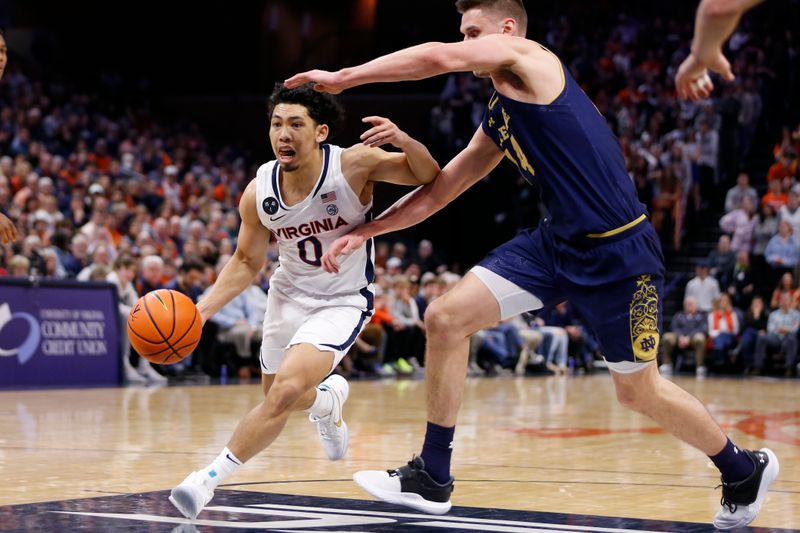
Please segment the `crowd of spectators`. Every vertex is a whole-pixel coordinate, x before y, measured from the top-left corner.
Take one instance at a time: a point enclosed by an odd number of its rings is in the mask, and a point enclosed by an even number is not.
[[[145,108],[113,109],[95,95],[79,93],[29,78],[22,70],[11,65],[0,87],[0,207],[18,226],[18,240],[0,248],[0,276],[114,283],[119,295],[121,326],[140,295],[162,288],[178,290],[196,302],[211,285],[234,250],[239,222],[236,203],[257,162],[248,161],[237,149],[226,147],[214,152],[195,126],[166,127]],[[422,240],[411,253],[403,242],[376,244],[376,313],[343,365],[343,373],[384,376],[418,374],[424,364],[424,315],[426,306],[459,280],[427,240]],[[250,288],[232,301],[207,323],[197,352],[179,364],[159,367],[137,356],[123,333],[121,348],[123,376],[128,383],[166,382],[168,378],[183,379],[234,374],[243,379],[259,375],[258,354],[269,279],[279,257],[273,242],[264,269]],[[584,353],[578,321],[553,310],[553,324],[540,317],[516,324],[512,335],[508,323],[475,335],[471,373],[490,374],[525,370],[526,365],[546,365],[554,372],[565,373],[568,353]],[[525,338],[524,350],[513,345],[517,338]],[[535,356],[540,346],[548,357]]]
[[[671,372],[674,366],[682,367],[684,361],[694,367],[698,376],[705,376],[710,368],[716,372],[757,374],[781,372],[788,376],[797,375],[798,332],[800,320],[797,280],[800,275],[800,241],[796,235],[800,227],[800,190],[797,156],[800,145],[800,127],[791,134],[787,133],[775,149],[775,162],[766,172],[768,191],[761,196],[749,183],[749,174],[740,173],[735,184],[725,195],[725,213],[718,223],[723,232],[714,250],[696,265],[696,275],[686,286],[683,310],[675,315],[664,339],[662,372]],[[678,359],[672,357],[675,350],[683,356]]]
[[[781,44],[745,22],[731,39],[730,54],[739,79],[720,88],[713,99],[699,104],[677,100],[671,80],[688,44],[690,27],[684,20],[621,16],[605,29],[590,32],[572,26],[568,18],[547,19],[547,31],[535,37],[557,52],[619,137],[631,177],[668,251],[679,253],[690,223],[703,213],[725,209],[719,225],[726,234],[687,287],[687,301],[663,336],[663,369],[691,362],[700,376],[711,370],[762,372],[783,355],[781,369],[792,374],[796,357],[797,267],[800,256],[800,191],[796,185],[800,132],[775,121],[776,109],[793,109],[781,99],[792,90],[766,62]],[[238,228],[237,200],[259,162],[233,146],[212,149],[197,126],[160,118],[144,105],[113,106],[101,96],[32,78],[12,62],[0,86],[0,208],[16,222],[20,239],[0,249],[0,275],[115,282],[121,295],[121,318],[139,295],[164,286],[180,290],[197,302],[234,250]],[[460,279],[434,251],[431,242],[422,240],[413,254],[402,243],[378,242],[376,313],[343,363],[344,373],[384,376],[418,373],[424,365],[424,308]],[[568,303],[494,326],[475,335],[471,342],[471,373],[519,373],[539,367],[561,375],[571,366],[591,373],[599,356],[597,343]],[[259,372],[256,357],[269,278],[278,258],[273,246],[264,269],[252,286],[207,324],[199,352],[182,364],[156,369],[123,348],[124,370],[128,381],[163,381],[165,372],[177,377],[234,372],[244,378]],[[429,146],[442,164],[466,144],[479,123],[492,90],[489,82],[466,73],[450,75],[430,118]],[[764,139],[777,140],[772,167],[760,163]],[[493,179],[509,179],[510,167],[503,167]],[[515,196],[534,203],[527,187]],[[717,192],[735,181],[725,198]]]

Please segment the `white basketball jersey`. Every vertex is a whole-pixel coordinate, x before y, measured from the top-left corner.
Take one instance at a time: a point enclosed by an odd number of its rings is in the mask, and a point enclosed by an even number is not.
[[[364,206],[351,188],[341,170],[341,147],[324,144],[322,172],[310,195],[294,206],[287,206],[281,197],[279,183],[281,179],[280,166],[275,160],[261,166],[256,174],[257,210],[261,223],[277,236],[280,263],[269,283],[289,296],[308,296],[325,298],[365,294],[374,278],[374,252],[371,238],[357,251],[340,259],[340,271],[337,275],[325,272],[321,265],[322,256],[334,240],[371,219],[372,202]]]

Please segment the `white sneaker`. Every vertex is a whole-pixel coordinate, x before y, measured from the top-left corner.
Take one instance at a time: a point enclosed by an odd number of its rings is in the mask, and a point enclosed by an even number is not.
[[[316,423],[323,448],[328,458],[333,461],[343,458],[348,448],[349,437],[347,425],[343,419],[343,406],[349,396],[349,384],[342,376],[334,374],[330,376],[319,385],[319,389],[331,391],[333,398],[333,407],[331,413],[326,416],[319,417],[309,414],[309,421]]]
[[[148,360],[141,358],[139,362],[138,369],[139,373],[144,377],[150,382],[154,384],[167,384],[167,378],[156,371],[152,366]]]
[[[169,501],[186,517],[192,520],[196,518],[199,513],[210,501],[213,497],[214,491],[204,483],[204,481],[197,472],[192,472],[187,478],[172,490],[169,497]]]
[[[362,488],[375,497],[386,502],[398,505],[403,505],[422,512],[439,515],[447,513],[451,507],[450,496],[452,492],[454,479],[451,477],[446,484],[440,484],[434,481],[424,469],[424,461],[419,457],[414,457],[407,465],[393,470],[367,471],[361,471],[354,474],[353,479]]]
[[[703,366],[700,366],[696,368],[696,378],[700,380],[702,380],[706,378],[708,373],[707,367]]]
[[[672,365],[666,363],[659,366],[659,371],[662,376],[667,377],[671,377],[673,373],[673,370]]]
[[[717,529],[727,530],[746,526],[756,519],[771,484],[776,478],[779,472],[779,463],[776,455],[768,447],[757,451],[741,450],[753,460],[755,467],[754,471],[747,479],[733,483],[722,483],[722,489],[721,508],[714,518],[713,524]]]

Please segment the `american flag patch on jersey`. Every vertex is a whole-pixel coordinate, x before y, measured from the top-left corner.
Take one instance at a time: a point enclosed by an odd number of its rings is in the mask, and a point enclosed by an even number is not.
[[[335,191],[331,191],[331,192],[321,194],[320,199],[321,197],[322,203],[327,203],[332,202],[336,200],[336,195]]]

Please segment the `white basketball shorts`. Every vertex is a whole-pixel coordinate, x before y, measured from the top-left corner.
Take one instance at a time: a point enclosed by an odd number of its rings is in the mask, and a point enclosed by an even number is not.
[[[269,290],[267,308],[265,315],[260,359],[263,373],[270,374],[277,373],[284,359],[286,351],[292,346],[304,343],[311,344],[321,351],[333,352],[331,371],[335,368],[355,341],[358,335],[373,314],[373,294],[371,286],[355,294],[330,298],[302,295],[289,296],[273,286]]]

